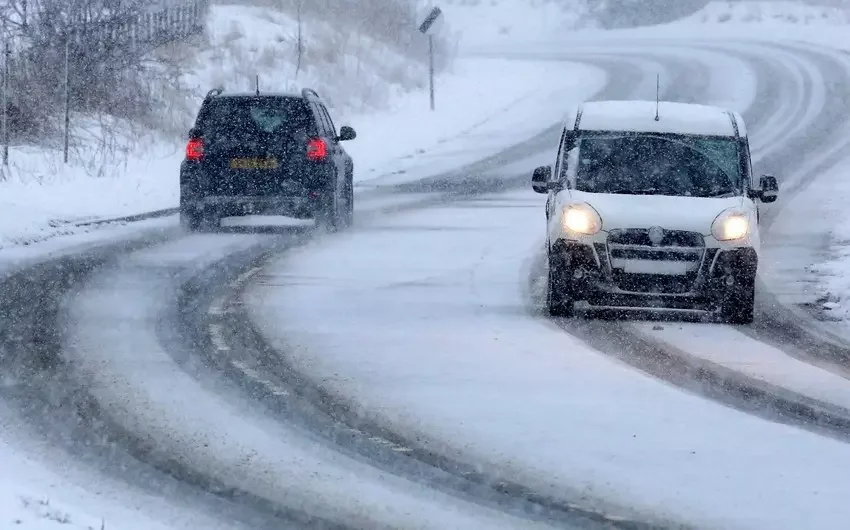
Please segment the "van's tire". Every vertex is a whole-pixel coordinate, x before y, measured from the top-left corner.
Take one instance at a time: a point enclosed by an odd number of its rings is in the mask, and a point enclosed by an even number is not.
[[[559,317],[571,317],[575,315],[574,302],[569,273],[562,259],[554,256],[550,252],[547,280],[547,308],[550,316]]]
[[[754,319],[755,285],[755,278],[744,278],[739,280],[735,285],[731,287],[722,307],[722,314],[727,323],[738,325],[747,325],[753,323]]]

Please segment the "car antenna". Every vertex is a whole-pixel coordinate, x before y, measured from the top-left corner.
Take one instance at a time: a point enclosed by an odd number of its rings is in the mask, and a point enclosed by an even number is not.
[[[261,95],[260,94],[259,83],[259,78],[258,73],[255,77],[256,93],[257,96]]]
[[[657,74],[656,98],[656,110],[655,121],[660,121],[660,74]]]

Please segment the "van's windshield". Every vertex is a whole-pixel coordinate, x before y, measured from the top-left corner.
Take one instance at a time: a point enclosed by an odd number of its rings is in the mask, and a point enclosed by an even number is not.
[[[704,197],[723,197],[740,193],[742,179],[737,140],[732,138],[648,135],[592,136],[582,137],[578,142],[577,165],[572,176],[575,180],[573,186],[576,190],[599,193],[662,195]]]

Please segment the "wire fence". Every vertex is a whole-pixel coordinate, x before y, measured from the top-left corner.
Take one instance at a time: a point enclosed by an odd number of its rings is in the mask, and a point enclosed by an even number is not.
[[[145,0],[139,0],[123,13],[76,10],[62,0],[55,0],[62,16],[57,20],[50,8],[40,13],[26,12],[27,0],[9,0],[11,9],[0,7],[0,18],[3,22],[0,79],[0,163],[7,164],[9,145],[12,138],[22,141],[39,140],[50,134],[51,118],[63,109],[67,115],[69,105],[76,110],[116,110],[128,112],[133,106],[145,108],[145,97],[140,95],[139,84],[128,86],[126,79],[141,76],[145,56],[163,46],[183,41],[204,33],[211,0],[169,0],[154,6]],[[65,148],[67,153],[67,117],[64,130]]]
[[[117,44],[132,48],[150,49],[204,33],[210,0],[185,0],[163,7],[158,10],[135,14],[125,19],[110,20],[92,25],[81,21],[71,21],[70,30],[76,41],[94,42],[113,46]]]

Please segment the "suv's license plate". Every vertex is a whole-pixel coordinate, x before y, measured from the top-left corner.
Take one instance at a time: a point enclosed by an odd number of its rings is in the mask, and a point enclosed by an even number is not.
[[[278,166],[278,161],[274,158],[233,158],[230,162],[230,167],[233,169],[276,169]]]

